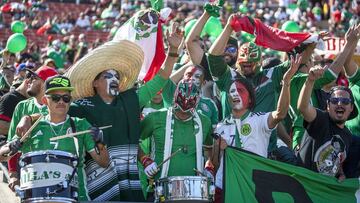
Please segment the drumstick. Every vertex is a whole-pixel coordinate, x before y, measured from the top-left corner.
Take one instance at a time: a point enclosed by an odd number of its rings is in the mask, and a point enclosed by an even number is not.
[[[43,117],[42,113],[40,116],[36,121],[24,135],[20,138],[20,142],[23,143],[28,136],[29,136],[32,131],[38,124]]]
[[[75,136],[91,132],[91,130],[86,130],[82,131],[74,133],[67,134],[55,137],[50,138],[50,141],[54,141],[57,140],[71,137],[75,137]],[[111,128],[112,126],[113,125],[109,125],[107,126],[99,127],[100,130],[107,129],[107,128]]]
[[[194,168],[193,169],[194,171],[202,176],[205,176],[206,178],[206,175],[200,171]]]
[[[157,167],[158,171],[162,165],[168,161],[178,153],[181,151],[186,154],[187,152],[187,145],[184,145],[184,146],[178,149],[174,152],[168,157],[160,163]]]

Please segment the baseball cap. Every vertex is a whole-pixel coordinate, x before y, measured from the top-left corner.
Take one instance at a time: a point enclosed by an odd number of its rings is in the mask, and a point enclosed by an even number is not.
[[[59,90],[71,91],[75,89],[71,86],[71,84],[69,78],[66,77],[61,75],[55,75],[57,76],[49,77],[45,82],[45,94],[49,93],[50,91]]]
[[[35,72],[30,69],[27,68],[26,70],[40,78],[44,81],[46,81],[47,78],[57,75],[58,73],[54,68],[46,66],[43,66],[41,67],[37,70]]]
[[[35,64],[28,62],[24,63],[22,63],[17,66],[16,69],[16,73],[15,73],[16,75],[19,74],[20,71],[25,71],[27,69],[33,69],[35,66]]]

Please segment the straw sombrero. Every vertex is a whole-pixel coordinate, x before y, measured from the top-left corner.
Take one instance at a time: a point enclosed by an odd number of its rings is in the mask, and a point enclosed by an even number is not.
[[[80,60],[73,65],[65,74],[70,80],[75,89],[72,93],[72,96],[76,99],[87,97],[95,95],[92,83],[97,75],[102,72],[109,69],[113,69],[119,72],[120,76],[120,93],[132,87],[139,74],[144,58],[144,54],[141,48],[134,43],[127,40],[121,40],[119,41],[111,41],[106,43],[91,51]]]

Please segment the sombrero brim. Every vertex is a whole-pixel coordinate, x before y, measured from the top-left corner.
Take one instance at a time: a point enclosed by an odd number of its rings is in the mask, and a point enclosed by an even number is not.
[[[73,98],[76,99],[92,96],[95,94],[93,87],[93,82],[98,74],[106,70],[113,69],[119,72],[120,76],[120,83],[119,87],[121,92],[125,91],[133,86],[138,76],[144,60],[144,54],[141,48],[134,43],[127,40],[122,40],[118,41],[111,41],[106,43],[91,51],[71,67],[65,74],[70,80],[72,85],[75,89],[72,93]]]

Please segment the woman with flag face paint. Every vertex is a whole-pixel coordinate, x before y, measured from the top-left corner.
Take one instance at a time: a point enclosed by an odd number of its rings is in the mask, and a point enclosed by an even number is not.
[[[194,82],[187,80],[181,80],[178,85],[174,95],[173,105],[170,108],[151,113],[141,122],[141,139],[145,139],[151,137],[154,141],[155,150],[149,155],[145,154],[141,151],[138,156],[139,161],[143,164],[147,177],[153,177],[156,179],[173,176],[192,176],[196,175],[193,168],[206,173],[204,169],[203,152],[202,148],[203,144],[207,145],[211,145],[212,141],[210,134],[212,130],[210,120],[205,116],[195,110],[200,98],[199,87]],[[174,152],[184,146],[187,148],[187,153],[179,153],[171,159],[158,168],[158,164],[162,162]]]
[[[238,75],[227,90],[228,100],[231,107],[231,114],[220,123],[218,125],[215,130],[215,133],[217,140],[214,144],[213,163],[218,169],[216,175],[215,183],[216,187],[215,202],[223,202],[222,195],[223,158],[222,160],[223,151],[227,146],[231,146],[241,148],[257,154],[266,158],[268,154],[268,148],[270,136],[272,131],[281,120],[285,118],[288,110],[290,99],[290,82],[292,77],[298,69],[300,58],[296,60],[292,59],[292,64],[290,69],[284,74],[282,82],[283,84],[276,110],[271,112],[252,112],[256,103],[255,98],[255,92],[253,86],[248,81]],[[220,165],[218,158],[220,152]]]

